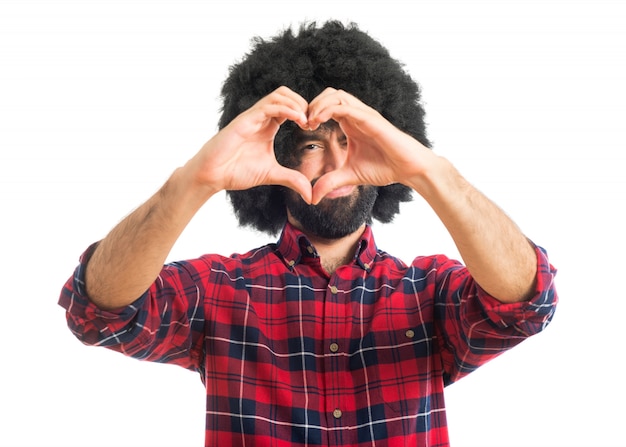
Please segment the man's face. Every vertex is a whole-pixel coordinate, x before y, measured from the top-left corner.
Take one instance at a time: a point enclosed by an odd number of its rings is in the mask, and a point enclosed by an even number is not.
[[[298,194],[291,190],[287,190],[285,198],[290,220],[294,225],[319,237],[327,239],[335,239],[343,237],[354,232],[371,219],[371,213],[377,197],[377,188],[372,186],[355,186],[351,185],[342,187],[332,191],[317,205],[307,205]],[[299,162],[295,168],[306,176],[313,184],[325,173],[341,168],[347,159],[347,139],[337,124],[332,120],[315,131],[306,131],[298,130],[294,152],[295,157]]]

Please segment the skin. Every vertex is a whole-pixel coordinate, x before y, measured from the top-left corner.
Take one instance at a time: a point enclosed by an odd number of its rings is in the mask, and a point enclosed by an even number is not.
[[[155,281],[170,250],[186,226],[203,204],[219,191],[245,189],[260,185],[276,184],[286,186],[300,195],[305,202],[314,204],[341,195],[356,194],[354,185],[384,185],[402,183],[412,188],[426,200],[450,232],[470,273],[482,288],[502,302],[514,302],[528,299],[533,290],[536,273],[536,258],[533,248],[518,227],[493,203],[464,179],[451,163],[396,128],[376,111],[344,91],[328,88],[308,104],[302,97],[285,87],[280,87],[240,115],[207,142],[191,160],[176,170],[159,191],[120,223],[101,241],[87,265],[86,285],[89,298],[102,309],[113,309],[130,304]],[[310,146],[297,169],[290,169],[279,165],[274,156],[273,143],[277,130],[287,120],[293,121],[311,138],[304,141]],[[306,227],[289,215],[289,220],[304,231],[315,245],[326,269],[330,273],[350,259],[365,226],[342,238],[327,240],[306,232]],[[337,123],[330,133],[324,124],[332,120]]]

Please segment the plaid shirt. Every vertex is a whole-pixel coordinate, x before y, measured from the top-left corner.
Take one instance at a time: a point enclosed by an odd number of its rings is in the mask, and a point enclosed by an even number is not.
[[[83,343],[108,347],[138,359],[176,364],[198,372],[206,387],[206,446],[440,446],[449,446],[443,391],[445,385],[458,379],[545,327],[552,317],[557,299],[553,284],[554,271],[542,250],[537,247],[538,269],[536,292],[530,301],[504,305],[482,291],[461,264],[443,256],[417,257],[410,266],[376,248],[370,227],[366,228],[353,261],[330,276],[323,270],[315,250],[304,235],[287,224],[278,243],[267,245],[243,255],[227,257],[210,255],[165,266],[152,287],[132,305],[114,312],[98,310],[85,296],[84,268],[93,247],[83,255],[79,267],[63,288],[59,303],[66,309],[69,327]]]

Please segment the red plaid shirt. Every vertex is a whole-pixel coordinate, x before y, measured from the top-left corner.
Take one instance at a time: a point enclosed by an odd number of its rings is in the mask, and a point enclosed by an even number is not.
[[[458,379],[545,327],[552,317],[557,299],[553,284],[554,271],[542,250],[537,247],[538,269],[536,292],[529,302],[504,305],[482,291],[462,265],[443,256],[417,257],[410,266],[376,248],[369,226],[364,233],[353,262],[329,276],[321,266],[315,250],[304,235],[287,224],[278,243],[271,244],[242,255],[227,257],[210,255],[165,266],[152,287],[132,305],[114,312],[98,310],[85,296],[84,268],[92,249],[85,253],[77,270],[61,292],[60,304],[66,309],[69,327],[85,344],[105,346],[141,360],[171,363],[198,371],[206,387],[206,446],[406,446],[449,446],[443,391],[445,385]]]

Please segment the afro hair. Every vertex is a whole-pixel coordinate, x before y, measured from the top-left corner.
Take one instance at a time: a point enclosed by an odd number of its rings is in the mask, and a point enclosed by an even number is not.
[[[230,67],[229,74],[223,85],[221,93],[223,103],[219,126],[220,130],[230,123],[234,118],[280,86],[286,86],[299,94],[309,102],[327,87],[344,90],[376,110],[396,127],[413,137],[426,146],[431,147],[426,134],[420,88],[405,71],[401,63],[391,57],[387,49],[354,24],[345,25],[337,21],[329,21],[320,26],[314,22],[301,25],[296,35],[290,27],[268,41],[258,37],[253,39],[252,50],[238,63]],[[259,186],[248,190],[226,191],[239,223],[273,235],[281,230],[287,218],[283,186]],[[400,184],[378,187],[378,195],[371,216],[384,223],[390,222],[399,211],[400,202],[411,201],[412,189]],[[286,121],[276,135],[274,146],[277,161],[285,166],[294,167],[293,162],[289,156],[292,146],[295,124]]]

